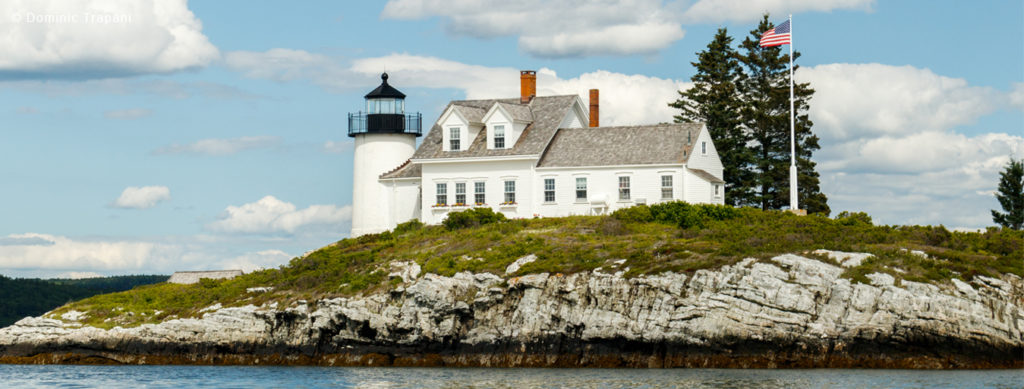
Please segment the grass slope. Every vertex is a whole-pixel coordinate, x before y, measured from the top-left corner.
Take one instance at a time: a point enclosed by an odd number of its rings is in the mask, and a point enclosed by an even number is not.
[[[392,287],[402,280],[388,278],[389,261],[416,261],[424,271],[448,276],[460,271],[487,272],[502,275],[507,265],[526,254],[537,254],[538,260],[522,267],[516,275],[543,272],[568,274],[602,267],[628,269],[627,277],[671,271],[684,272],[716,268],[750,257],[766,260],[782,253],[805,253],[819,248],[875,254],[858,267],[846,270],[843,276],[866,284],[866,273],[883,272],[902,280],[948,284],[953,277],[968,281],[975,275],[1024,274],[1024,232],[993,228],[981,233],[951,232],[940,226],[873,226],[866,214],[843,214],[837,220],[819,216],[797,216],[784,212],[685,205],[686,210],[637,207],[608,216],[581,216],[504,221],[453,230],[442,226],[421,226],[418,222],[406,223],[393,231],[343,240],[296,259],[281,268],[259,271],[226,281],[203,280],[195,285],[160,284],[141,287],[125,292],[96,296],[70,304],[55,311],[53,318],[70,309],[89,313],[83,322],[96,327],[130,326],[201,314],[200,309],[218,303],[227,307],[280,301],[282,308],[292,301],[355,295]],[[253,287],[273,287],[271,292],[247,292]],[[927,258],[908,252],[915,249],[929,254]]]

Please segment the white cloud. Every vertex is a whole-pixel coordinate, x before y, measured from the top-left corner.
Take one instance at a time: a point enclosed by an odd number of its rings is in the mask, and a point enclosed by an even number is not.
[[[673,121],[673,115],[678,113],[676,109],[669,107],[668,103],[674,101],[679,97],[678,91],[689,89],[692,83],[641,75],[630,75],[600,70],[583,74],[576,78],[566,79],[558,78],[554,71],[542,68],[538,73],[538,93],[555,95],[564,94],[578,94],[586,105],[589,99],[589,89],[599,89],[600,111],[601,126],[616,125],[651,124]]]
[[[9,269],[74,269],[78,272],[82,269],[97,270],[137,270],[157,268],[165,268],[181,255],[181,249],[174,246],[149,242],[133,241],[89,241],[73,240],[67,237],[33,233],[7,235],[8,240],[21,240],[23,244],[14,244],[0,245],[0,268]]]
[[[445,19],[447,31],[454,35],[488,38],[504,36],[518,36],[520,49],[534,56],[547,57],[572,57],[598,55],[652,54],[683,38],[684,32],[679,21],[682,11],[676,3],[659,0],[627,0],[612,2],[598,2],[579,0],[553,2],[541,0],[507,1],[501,0],[473,1],[424,0],[390,0],[380,15],[386,19],[410,20],[437,17]]]
[[[148,109],[136,108],[134,109],[113,110],[104,112],[103,116],[108,119],[129,120],[136,119],[152,115],[152,111]]]
[[[823,138],[840,140],[883,135],[911,134],[923,131],[942,131],[969,123],[1004,106],[1007,96],[991,88],[968,85],[966,80],[935,75],[932,71],[908,66],[894,66],[879,64],[827,64],[799,70],[794,78],[799,82],[809,82],[816,91],[811,106],[811,116],[818,134]]]
[[[230,155],[241,151],[254,149],[275,147],[281,143],[281,138],[274,136],[246,136],[243,137],[227,139],[205,139],[184,145],[178,144],[174,144],[157,149],[152,153],[157,155],[170,154],[192,154],[216,156]]]
[[[119,208],[146,209],[154,207],[158,203],[170,199],[170,192],[168,187],[164,186],[147,186],[143,187],[129,187],[125,188],[119,198],[114,201],[113,206]]]
[[[992,129],[987,133],[968,135],[959,133],[958,129],[998,110],[1012,108],[1020,86],[1007,93],[990,88],[969,85],[966,80],[938,75],[927,69],[876,64],[828,64],[800,70],[796,75],[797,81],[809,81],[816,92],[811,104],[810,116],[823,147],[815,155],[822,178],[822,190],[829,196],[832,209],[866,211],[883,224],[944,224],[951,227],[976,228],[992,224],[989,210],[999,207],[991,194],[998,181],[998,173],[1010,157],[1024,155],[1024,139],[1017,129]]]
[[[519,70],[511,67],[491,67],[469,64],[433,57],[399,54],[355,60],[347,67],[312,54],[290,53],[289,58],[309,59],[294,61],[273,61],[282,54],[271,51],[265,52],[266,60],[259,60],[256,52],[247,54],[253,60],[236,63],[236,70],[251,76],[283,81],[288,80],[305,80],[330,88],[350,88],[356,85],[376,85],[381,70],[386,68],[392,74],[391,83],[400,87],[451,88],[463,90],[467,99],[481,99],[514,97],[519,95]],[[638,75],[630,75],[599,70],[568,79],[559,78],[556,72],[544,67],[538,71],[538,95],[577,94],[587,102],[589,88],[601,89],[601,121],[607,125],[670,122],[675,112],[666,104],[678,98],[678,90],[689,87],[690,82]]]
[[[53,278],[64,279],[80,279],[93,278],[104,277],[100,274],[95,272],[82,272],[72,271],[58,274]]]
[[[241,255],[221,262],[221,269],[239,269],[246,273],[259,270],[276,267],[287,263],[293,256],[283,251],[274,249],[275,250],[265,250]]]
[[[822,12],[829,12],[833,10],[854,10],[871,11],[875,0],[699,0],[685,12],[684,19],[693,23],[707,23],[727,21],[749,22],[759,19],[766,13],[773,15],[774,22],[778,23],[784,20],[785,15],[811,11]]]
[[[282,201],[272,196],[266,196],[257,202],[245,204],[240,206],[228,206],[220,219],[207,225],[208,230],[232,233],[247,233],[264,234],[283,233],[292,234],[303,227],[313,225],[338,225],[351,220],[351,206],[340,207],[333,205],[312,205],[303,209],[298,209],[294,204]]]
[[[19,79],[92,79],[154,73],[166,73],[202,67],[219,58],[219,53],[202,32],[202,24],[189,9],[185,0],[142,0],[134,1],[112,0],[74,1],[46,0],[8,0],[0,3],[0,14],[4,28],[0,28],[0,50],[6,54],[0,59],[0,78]]]
[[[568,79],[559,78],[556,72],[542,67],[537,74],[538,95],[579,94],[586,105],[589,98],[589,89],[596,88],[600,90],[601,123],[605,125],[671,122],[675,111],[666,104],[677,99],[679,89],[690,87],[690,83],[681,81],[640,75],[630,75],[599,70]],[[385,66],[394,73],[400,74],[410,87],[455,88],[464,90],[468,99],[482,99],[515,97],[519,95],[519,70],[507,67],[489,67],[465,64],[433,57],[424,57],[405,54],[394,54],[389,56],[357,60],[352,66],[353,72],[369,74]]]

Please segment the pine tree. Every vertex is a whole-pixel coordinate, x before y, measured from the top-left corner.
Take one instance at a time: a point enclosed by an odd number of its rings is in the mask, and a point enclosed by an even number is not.
[[[741,44],[742,53],[738,58],[746,70],[746,76],[739,85],[744,101],[742,119],[753,140],[756,178],[755,191],[756,202],[764,209],[779,209],[789,204],[790,127],[789,74],[789,54],[782,51],[782,46],[770,47],[759,47],[759,41],[762,33],[774,27],[766,13],[759,24]],[[808,115],[809,101],[814,92],[808,83],[795,83],[794,91],[796,151],[799,189],[798,197],[800,205],[810,213],[830,214],[826,196],[820,192],[819,176],[815,169],[816,164],[811,159],[814,150],[819,150],[818,137],[810,131],[813,124]],[[799,58],[799,53],[794,51],[794,61]]]
[[[668,105],[683,111],[674,117],[677,123],[705,122],[724,166],[725,194],[725,202],[734,205],[753,205],[755,199],[753,190],[755,177],[752,170],[753,155],[747,144],[751,137],[743,130],[740,112],[743,105],[738,87],[743,75],[737,52],[732,47],[733,38],[729,36],[725,28],[719,28],[706,50],[697,53],[699,61],[690,63],[697,69],[695,76],[690,77],[694,84],[689,90],[679,92],[680,98]]]
[[[999,202],[1005,213],[1001,213],[995,210],[991,210],[992,217],[994,222],[1001,225],[1006,228],[1017,230],[1024,228],[1024,159],[1020,160],[1016,160],[1011,159],[1006,166],[1003,172],[1000,173],[1000,179],[996,195]]]

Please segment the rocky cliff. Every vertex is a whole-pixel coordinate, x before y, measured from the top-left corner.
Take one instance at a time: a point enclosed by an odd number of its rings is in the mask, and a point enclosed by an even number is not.
[[[83,312],[68,312],[60,319],[28,318],[0,331],[0,363],[129,363],[284,364],[431,366],[828,367],[955,368],[1024,367],[1024,280],[1011,274],[999,279],[981,276],[943,286],[904,281],[897,284],[889,274],[870,274],[870,286],[839,277],[844,268],[797,255],[781,255],[768,260],[749,259],[719,269],[624,278],[625,270],[614,267],[569,275],[543,273],[517,277],[464,273],[449,277],[422,273],[414,263],[391,263],[392,275],[404,280],[391,290],[355,297],[303,302],[293,306],[209,307],[201,318],[173,320],[130,328],[99,329],[75,323]],[[842,264],[858,260],[856,255],[827,252]],[[512,266],[531,260],[527,257]]]

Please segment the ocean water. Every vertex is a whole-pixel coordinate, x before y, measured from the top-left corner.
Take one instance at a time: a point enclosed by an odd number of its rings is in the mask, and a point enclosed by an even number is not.
[[[485,368],[368,368],[203,366],[74,366],[52,365],[0,365],[0,387],[23,388],[319,388],[327,387],[382,388],[648,388],[854,388],[1024,388],[1024,370],[944,371],[842,369],[776,370],[758,369],[553,369]]]

